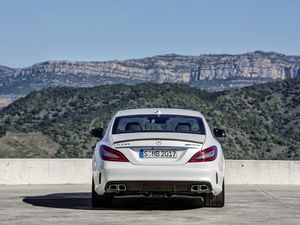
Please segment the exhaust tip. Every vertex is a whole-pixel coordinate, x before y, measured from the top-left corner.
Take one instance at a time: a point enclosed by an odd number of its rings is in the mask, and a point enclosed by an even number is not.
[[[108,189],[111,190],[117,190],[118,188],[116,184],[111,184],[113,185],[109,185]]]
[[[199,192],[199,185],[192,185],[191,187],[191,191],[194,192]]]
[[[206,186],[208,185],[200,185],[200,190],[205,192],[209,190],[210,189]]]
[[[192,185],[191,188],[191,192],[195,192],[199,193],[208,192],[209,190],[208,186],[204,184],[205,185]]]
[[[119,191],[126,191],[126,185],[124,184],[120,184],[118,185]]]
[[[107,191],[110,192],[122,192],[127,190],[126,185],[124,184],[111,184],[110,186],[109,184]]]

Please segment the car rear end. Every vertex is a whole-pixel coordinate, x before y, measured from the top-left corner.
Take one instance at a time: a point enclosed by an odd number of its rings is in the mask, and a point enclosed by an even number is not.
[[[95,188],[95,192],[100,195],[108,194],[113,195],[134,195],[141,194],[147,196],[157,196],[188,195],[193,196],[209,194],[216,196],[222,192],[222,188],[224,172],[223,165],[224,159],[220,144],[215,141],[207,124],[202,115],[198,112],[186,110],[171,110],[163,109],[154,111],[150,109],[139,112],[130,110],[117,113],[111,122],[104,137],[96,146],[93,163],[93,175]]]

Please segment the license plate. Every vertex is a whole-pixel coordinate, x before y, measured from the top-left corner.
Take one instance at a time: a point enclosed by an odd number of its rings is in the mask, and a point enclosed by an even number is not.
[[[140,150],[139,155],[140,158],[177,158],[177,151],[175,150]]]

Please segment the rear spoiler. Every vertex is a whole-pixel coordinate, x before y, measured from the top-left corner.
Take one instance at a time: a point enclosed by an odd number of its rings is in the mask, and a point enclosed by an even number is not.
[[[134,141],[151,140],[172,140],[176,141],[189,142],[203,144],[205,140],[205,135],[198,134],[182,133],[173,133],[153,132],[143,133],[139,132],[141,133],[132,133],[114,134],[112,135],[112,139],[114,144],[124,142]]]

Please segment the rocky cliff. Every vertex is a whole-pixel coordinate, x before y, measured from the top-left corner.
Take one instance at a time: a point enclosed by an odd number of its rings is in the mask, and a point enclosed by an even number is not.
[[[146,82],[164,83],[162,82],[181,83],[179,82],[187,83],[192,86],[212,90],[220,90],[233,87],[240,87],[275,79],[283,79],[293,77],[300,76],[300,56],[288,56],[278,53],[257,51],[255,52],[237,55],[226,55],[228,54],[216,55],[183,56],[172,54],[158,56],[139,59],[134,59],[121,61],[91,62],[51,61],[36,64],[32,66],[18,70],[14,70],[3,72],[0,67],[0,94],[25,94],[31,91],[52,86],[92,86],[104,84],[125,83],[130,84]]]

